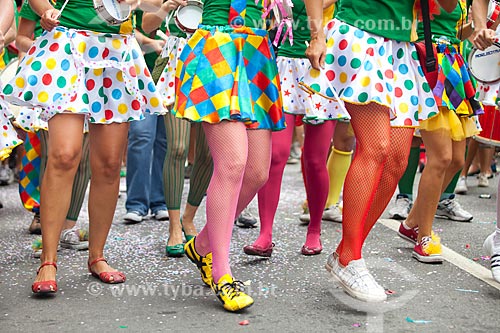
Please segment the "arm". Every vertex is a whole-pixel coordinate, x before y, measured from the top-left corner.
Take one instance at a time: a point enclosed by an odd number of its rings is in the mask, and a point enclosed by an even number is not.
[[[59,19],[60,14],[59,10],[57,10],[50,4],[49,0],[28,0],[31,7],[40,17],[40,23],[43,29],[50,31],[58,25],[59,25]]]
[[[337,2],[337,0],[324,0],[323,3],[323,9],[329,8],[331,5]]]
[[[472,23],[470,22],[468,22],[461,27],[457,33],[457,37],[459,37],[462,41],[468,39],[472,34],[474,30],[473,28],[472,30]]]
[[[474,46],[482,50],[492,45],[492,44],[495,39],[495,31],[488,29],[486,25],[488,8],[488,0],[475,0],[472,4],[472,18],[474,25],[474,31],[473,42]]]
[[[1,2],[2,7],[6,9],[1,11],[0,12],[0,48],[4,49],[3,48],[5,43],[5,39],[4,34],[6,34],[9,30],[13,22],[14,10],[12,2],[8,0],[0,0]]]
[[[13,20],[11,26],[5,34],[5,44],[7,45],[16,40],[16,24],[14,20]]]
[[[322,6],[317,6],[318,0],[304,0],[304,1],[309,19],[310,27],[310,43],[306,51],[306,55],[309,59],[313,68],[319,69],[324,67],[324,61],[326,54],[326,38],[324,34],[323,25],[323,10]]]
[[[454,11],[456,7],[458,2],[457,0],[438,0],[438,2],[443,9],[449,13],[453,12],[453,9]]]
[[[184,0],[168,0],[164,2],[158,10],[154,12],[144,12],[142,23],[142,28],[147,34],[157,29],[165,19],[171,11],[176,9],[180,6],[184,6],[188,3]]]
[[[145,35],[139,31],[140,30],[135,29],[135,35],[138,42],[141,47],[141,49],[145,54],[155,52],[156,54],[160,54],[162,50],[165,43],[165,41],[161,40],[157,40]]]
[[[18,33],[16,39],[16,45],[19,51],[24,53],[28,51],[31,46],[33,42],[33,33],[36,25],[36,21],[29,20],[21,17],[19,22]]]

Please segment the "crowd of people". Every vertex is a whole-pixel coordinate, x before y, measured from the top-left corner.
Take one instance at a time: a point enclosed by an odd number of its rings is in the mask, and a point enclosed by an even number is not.
[[[492,126],[498,106],[499,83],[477,82],[468,70],[466,51],[489,48],[495,41],[500,18],[488,15],[488,0],[417,0],[413,1],[295,0],[258,1],[250,0],[214,0],[194,1],[203,12],[198,29],[189,29],[176,18],[178,9],[194,4],[183,0],[116,1],[133,9],[131,16],[117,22],[106,21],[89,0],[27,0],[17,4],[2,0],[5,9],[0,15],[0,45],[5,65],[9,65],[9,55],[19,70],[3,85],[0,112],[1,184],[19,180],[21,203],[34,215],[28,232],[42,235],[34,250],[41,261],[32,289],[35,294],[57,293],[57,247],[88,250],[88,271],[104,283],[124,283],[127,276],[107,263],[103,253],[119,196],[120,176],[126,176],[125,224],[141,223],[147,216],[170,224],[165,251],[169,257],[186,256],[198,269],[203,283],[210,287],[228,312],[242,310],[254,302],[230,270],[229,251],[233,226],[260,227],[258,239],[242,248],[247,255],[270,258],[274,250],[273,229],[285,167],[300,155],[306,199],[300,220],[308,226],[301,252],[305,257],[322,253],[322,221],[342,222],[342,240],[327,258],[326,268],[350,296],[370,303],[387,300],[386,292],[367,269],[362,252],[363,244],[400,185],[390,216],[401,221],[398,234],[414,246],[412,256],[421,263],[443,262],[439,236],[431,229],[435,217],[467,222],[474,217],[462,208],[454,195],[468,193],[467,175],[478,173],[478,186],[489,187],[496,142],[481,136],[482,126]],[[490,255],[493,278],[500,282],[500,217],[496,230],[485,240],[485,250]],[[89,228],[76,227],[88,186]],[[198,208],[206,196],[206,225],[198,232],[194,223]],[[258,221],[245,210],[255,196],[258,202]],[[413,195],[414,179],[420,164],[423,169],[416,199]],[[418,59],[427,42],[423,58],[437,62],[433,69]],[[187,202],[182,204],[185,177],[190,178]],[[276,36],[268,36],[272,27]]]

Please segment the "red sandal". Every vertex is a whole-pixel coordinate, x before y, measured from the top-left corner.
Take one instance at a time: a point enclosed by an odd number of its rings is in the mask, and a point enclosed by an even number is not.
[[[57,292],[58,288],[57,286],[57,282],[54,280],[47,280],[49,281],[44,281],[34,282],[32,285],[32,289],[33,293],[38,294],[49,294]],[[45,262],[41,264],[37,270],[37,275],[38,275],[41,269],[46,266],[53,266],[57,271],[57,264],[54,262]]]
[[[118,271],[114,272],[102,272],[99,274],[95,273],[97,272],[92,271],[91,267],[97,263],[102,261],[107,263],[106,259],[101,257],[96,259],[89,263],[88,264],[88,269],[89,271],[92,275],[100,280],[105,283],[112,284],[116,284],[125,282],[126,278],[125,274],[121,272]]]

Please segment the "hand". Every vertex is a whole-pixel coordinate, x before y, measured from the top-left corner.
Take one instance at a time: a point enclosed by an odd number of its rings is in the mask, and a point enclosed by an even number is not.
[[[167,12],[169,12],[176,9],[181,6],[185,6],[187,5],[187,1],[183,0],[168,0],[162,4],[162,9],[166,11]]]
[[[490,46],[495,42],[496,38],[496,32],[490,29],[482,29],[478,31],[473,33],[473,37],[472,41],[475,47],[481,50],[483,50]]]
[[[311,39],[310,43],[307,48],[305,54],[309,60],[313,68],[319,70],[324,68],[324,65],[326,53],[326,43],[324,34],[321,31],[315,38]]]
[[[145,53],[149,53],[154,52],[159,55],[161,53],[166,42],[163,40],[161,40],[151,39],[147,44],[143,46],[143,51],[144,49]]]
[[[3,49],[5,45],[4,46],[5,42],[5,38],[4,35],[2,31],[0,31],[0,49]]]
[[[45,11],[41,17],[40,22],[41,25],[44,30],[50,31],[54,28],[59,25],[59,18],[60,14],[59,10],[53,8],[46,11]]]

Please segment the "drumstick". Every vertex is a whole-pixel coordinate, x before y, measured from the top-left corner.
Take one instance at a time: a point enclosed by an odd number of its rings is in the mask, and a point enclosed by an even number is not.
[[[70,0],[66,0],[63,4],[59,11],[59,14],[58,19],[59,19],[65,7],[69,1]]]
[[[157,30],[156,33],[157,36],[166,41],[168,40],[168,36],[162,31],[161,30]]]

